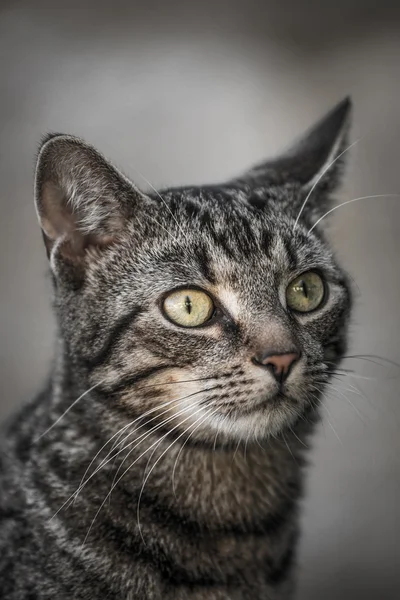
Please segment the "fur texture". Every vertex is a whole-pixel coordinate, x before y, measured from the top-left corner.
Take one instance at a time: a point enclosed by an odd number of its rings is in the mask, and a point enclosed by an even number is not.
[[[320,396],[345,349],[351,295],[346,276],[336,262],[319,226],[308,233],[315,220],[327,210],[342,167],[350,103],[346,99],[282,156],[222,185],[172,189],[145,195],[89,145],[68,135],[46,137],[39,152],[36,176],[35,199],[54,284],[54,305],[58,320],[59,332],[52,377],[45,391],[4,427],[0,472],[0,597],[10,600],[47,599],[233,600],[290,599],[294,590],[298,500],[301,493],[304,444],[317,418]],[[183,328],[167,319],[162,308],[164,295],[178,288],[204,289],[216,305],[212,319],[199,328]],[[317,272],[325,282],[325,300],[314,312],[293,313],[286,304],[286,288],[295,277],[309,271]],[[295,348],[299,357],[284,382],[253,358],[264,352],[280,356]]]

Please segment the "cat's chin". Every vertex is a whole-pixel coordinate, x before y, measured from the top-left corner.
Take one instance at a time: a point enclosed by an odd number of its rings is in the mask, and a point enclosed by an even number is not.
[[[281,393],[278,393],[274,396],[261,399],[257,402],[246,407],[242,407],[229,416],[217,417],[212,419],[212,426],[224,435],[227,439],[242,440],[246,441],[255,440],[259,440],[274,436],[291,427],[302,417],[302,411],[298,403],[292,400],[287,396]]]

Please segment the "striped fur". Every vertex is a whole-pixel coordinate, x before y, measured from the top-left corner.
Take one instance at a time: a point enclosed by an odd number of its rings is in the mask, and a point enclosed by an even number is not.
[[[54,302],[59,332],[52,377],[45,391],[5,425],[0,467],[0,590],[4,600],[53,599],[227,600],[290,599],[294,591],[299,499],[302,491],[305,445],[317,419],[320,395],[345,349],[350,303],[350,288],[319,227],[307,234],[315,219],[325,211],[341,170],[340,159],[327,168],[344,149],[350,103],[346,100],[313,128],[292,150],[232,181],[216,186],[176,188],[145,195],[91,147],[71,136],[57,135],[45,139],[39,153],[35,188],[36,204],[54,283]],[[164,293],[181,286],[195,286],[206,290],[217,302],[217,316],[206,327],[184,329],[165,319],[159,306]],[[329,291],[322,307],[311,314],[296,315],[285,307],[285,288],[294,277],[311,269],[323,274]],[[251,361],[258,348],[271,348],[280,353],[294,343],[302,352],[280,394],[272,374]],[[310,198],[296,221],[306,196]]]

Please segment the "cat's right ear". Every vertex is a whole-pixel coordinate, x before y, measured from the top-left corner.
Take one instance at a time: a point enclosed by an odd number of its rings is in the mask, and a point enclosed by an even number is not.
[[[74,137],[62,134],[50,135],[43,141],[38,154],[35,181],[35,204],[48,255],[53,267],[55,258],[66,262],[71,266],[82,266],[89,255],[93,256],[93,252],[87,253],[88,249],[99,250],[116,242],[123,233],[129,220],[140,205],[150,200],[99,153],[93,147]]]

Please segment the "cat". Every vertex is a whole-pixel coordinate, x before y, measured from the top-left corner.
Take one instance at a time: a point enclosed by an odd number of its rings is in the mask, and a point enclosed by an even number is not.
[[[307,441],[317,421],[321,394],[345,351],[352,293],[346,273],[337,265],[322,228],[343,170],[352,103],[347,97],[283,154],[223,184],[142,192],[92,147],[75,137],[59,134],[46,136],[39,150],[35,181],[35,203],[50,267],[58,332],[52,375],[45,390],[3,426],[0,469],[0,587],[3,600],[54,599],[226,600],[291,599],[295,591],[299,503],[302,493]]]

